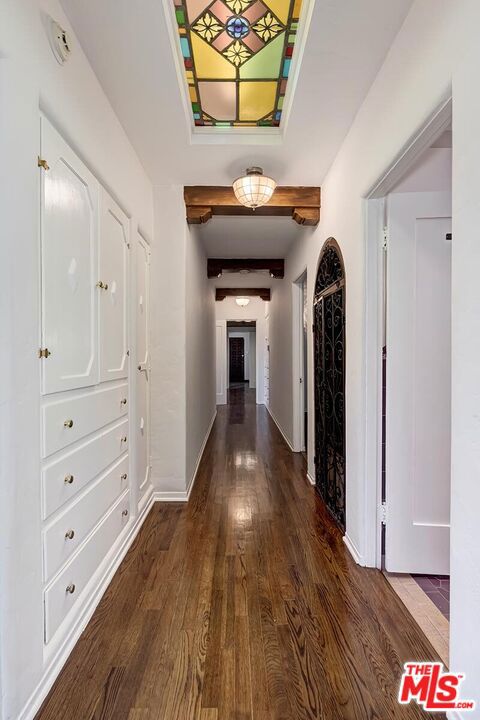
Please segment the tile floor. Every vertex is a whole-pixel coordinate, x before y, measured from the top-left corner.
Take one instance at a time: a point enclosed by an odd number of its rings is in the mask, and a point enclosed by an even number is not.
[[[427,593],[423,589],[413,576],[388,573],[384,571],[385,576],[412,616],[423,631],[447,667],[449,662],[449,621]]]
[[[450,618],[450,578],[447,576],[413,575],[412,577],[433,602],[448,621]]]

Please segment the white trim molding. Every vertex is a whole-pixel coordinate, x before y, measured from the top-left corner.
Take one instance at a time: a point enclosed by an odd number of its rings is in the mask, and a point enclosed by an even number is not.
[[[205,449],[215,422],[217,415],[217,408],[215,410],[211,420],[198,455],[195,470],[185,491],[155,491],[154,498],[156,502],[188,502],[190,496],[195,482]]]
[[[357,564],[361,566],[365,566],[364,558],[362,556],[355,544],[351,539],[347,533],[343,537],[343,542],[344,542],[352,557]]]
[[[312,486],[315,486],[316,484],[315,480],[307,470],[307,478],[309,482]]]
[[[274,422],[280,432],[282,436],[289,448],[292,452],[296,452],[293,447],[292,443],[291,442],[288,438],[274,414],[271,409],[270,406],[265,404],[265,406],[270,416]]]

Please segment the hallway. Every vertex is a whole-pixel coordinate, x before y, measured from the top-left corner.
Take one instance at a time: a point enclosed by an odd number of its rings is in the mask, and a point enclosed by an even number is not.
[[[255,405],[250,390],[232,389],[229,405],[221,406],[188,504],[155,504],[140,532],[37,717],[37,720],[191,720],[322,718],[326,720],[357,720],[425,717],[418,705],[400,706],[396,699],[403,662],[408,660],[435,659],[435,654],[380,573],[356,566],[313,489],[306,481],[303,456],[291,453],[264,407]]]

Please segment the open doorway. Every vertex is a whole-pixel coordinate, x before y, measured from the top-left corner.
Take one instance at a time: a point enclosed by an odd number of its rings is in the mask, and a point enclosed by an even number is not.
[[[252,399],[255,403],[257,369],[256,364],[256,321],[233,321],[227,321],[227,372],[229,395],[229,400],[233,399],[232,392],[243,393],[245,400]]]
[[[307,458],[308,440],[307,436],[308,428],[308,382],[307,361],[308,357],[307,348],[308,318],[307,297],[307,270],[293,284],[292,310],[293,314],[293,344],[292,348],[293,370],[293,402],[294,450],[300,452]]]
[[[376,265],[377,288],[372,290],[378,298],[377,367],[378,402],[376,423],[379,478],[380,513],[377,518],[380,553],[377,564],[383,568],[389,580],[444,660],[448,663],[449,601],[451,438],[451,306],[452,192],[452,152],[451,109],[447,104],[418,138],[417,151],[401,173],[392,170],[394,181],[383,180],[383,193],[376,192],[369,208],[369,219],[382,228]]]

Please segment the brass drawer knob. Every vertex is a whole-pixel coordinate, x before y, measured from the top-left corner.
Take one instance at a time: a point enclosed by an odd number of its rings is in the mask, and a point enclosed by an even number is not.
[[[121,401],[121,403],[122,405],[126,405],[127,403],[127,398],[123,398]]]
[[[127,441],[127,436],[123,436],[121,439],[121,442],[126,443]]]
[[[71,419],[64,421],[64,427],[67,428],[72,428],[73,426],[73,420]]]
[[[74,534],[75,536],[74,530],[70,530],[66,532],[65,537],[66,539],[70,539],[70,540],[74,538]]]
[[[64,479],[65,484],[72,484],[74,481],[74,476],[70,474],[71,475],[66,475]]]
[[[121,480],[123,480],[123,481],[127,479],[127,473],[125,473],[121,475]]]
[[[103,283],[103,281],[98,281],[97,283],[97,287],[104,290],[108,290],[108,283]]]
[[[129,513],[128,509],[126,509],[122,511],[122,516],[127,517]]]
[[[75,584],[71,583],[66,587],[66,591],[68,594],[72,594],[74,593],[76,588]]]

